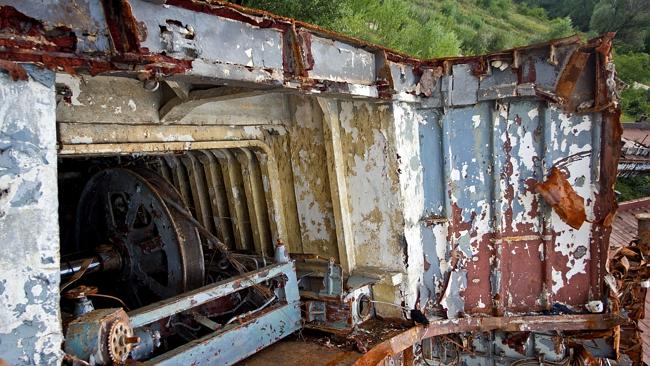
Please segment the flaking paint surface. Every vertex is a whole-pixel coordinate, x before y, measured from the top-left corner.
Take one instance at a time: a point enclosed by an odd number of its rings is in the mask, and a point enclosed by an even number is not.
[[[300,223],[303,253],[320,255],[338,260],[338,252],[332,203],[327,164],[327,156],[324,143],[322,114],[313,99],[295,97],[291,107],[293,111],[293,123],[290,129],[291,141],[291,159],[293,171],[293,177],[297,208]]]
[[[557,302],[580,307],[589,300],[589,245],[592,225],[586,221],[579,230],[568,227],[534,191],[535,182],[543,180],[551,166],[557,166],[568,173],[570,182],[579,195],[585,198],[588,222],[593,216],[593,207],[599,187],[592,178],[597,176],[598,154],[592,147],[599,138],[593,115],[566,115],[542,102],[531,100],[519,100],[502,103],[485,102],[472,106],[452,108],[444,113],[430,113],[420,125],[420,141],[421,159],[424,169],[424,216],[441,217],[427,225],[430,233],[422,235],[423,255],[427,262],[423,272],[420,301],[434,303],[440,296],[443,305],[454,314],[458,308],[466,312],[511,313],[543,309]],[[544,240],[551,240],[553,252],[545,253]],[[460,258],[455,268],[450,268],[451,258],[459,254]],[[445,287],[445,276],[449,276],[449,285]]]
[[[398,198],[398,175],[395,150],[391,143],[392,139],[392,116],[389,106],[360,102],[340,101],[339,119],[341,124],[341,140],[344,149],[350,209],[354,233],[355,252],[359,262],[372,267],[379,267],[385,270],[403,271],[405,266],[403,250],[405,245],[403,235],[400,230],[402,220]]]
[[[0,240],[2,244],[0,262],[0,299],[0,357],[12,365],[51,365],[60,363],[62,337],[59,316],[59,245],[56,174],[55,117],[54,85],[45,85],[33,80],[14,82],[5,74],[0,74],[0,186]],[[50,71],[32,71],[44,73],[54,79]]]

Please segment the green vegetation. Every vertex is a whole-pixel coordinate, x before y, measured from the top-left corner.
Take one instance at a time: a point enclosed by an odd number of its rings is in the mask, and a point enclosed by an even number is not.
[[[623,178],[618,178],[617,180],[616,189],[619,193],[618,201],[621,202],[650,196],[650,176],[644,175],[631,177]]]
[[[236,0],[237,4],[264,9],[282,15],[306,21],[349,35],[423,58],[477,54],[515,47],[552,38],[567,36],[575,33],[569,17],[549,19],[544,9],[506,0],[322,0]]]

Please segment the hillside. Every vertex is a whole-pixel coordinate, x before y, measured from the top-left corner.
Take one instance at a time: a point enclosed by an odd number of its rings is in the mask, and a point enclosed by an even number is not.
[[[551,38],[556,38],[574,33],[569,18],[561,18],[549,20],[544,9],[516,3],[511,0],[356,0],[236,0],[238,4],[267,10],[279,14],[310,22],[330,29],[424,58],[446,56],[466,55],[490,52]]]
[[[511,1],[467,0],[456,1],[450,0],[443,1],[433,0],[416,0],[408,3],[411,11],[422,25],[432,20],[444,28],[453,32],[460,41],[460,49],[462,54],[480,54],[523,45],[544,40],[570,35],[575,33],[568,18],[560,18],[550,21],[542,8],[531,8],[525,5],[512,3]]]

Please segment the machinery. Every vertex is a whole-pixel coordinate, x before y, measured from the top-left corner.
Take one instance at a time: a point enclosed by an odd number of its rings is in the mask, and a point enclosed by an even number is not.
[[[151,364],[182,364],[191,359],[194,364],[230,364],[293,332],[301,326],[298,289],[294,264],[286,256],[277,256],[276,262],[265,256],[233,253],[225,244],[197,221],[174,186],[148,167],[116,167],[100,170],[88,180],[79,197],[76,213],[75,238],[73,245],[61,266],[65,339],[64,349],[72,363],[97,365],[122,364],[131,359]]]

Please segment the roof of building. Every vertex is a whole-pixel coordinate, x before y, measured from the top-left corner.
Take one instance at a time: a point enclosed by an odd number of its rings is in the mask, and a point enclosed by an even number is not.
[[[612,228],[612,231],[610,239],[610,246],[619,246],[628,244],[631,241],[636,238],[638,225],[637,222],[636,215],[642,213],[650,213],[650,197],[645,197],[640,199],[628,201],[620,203]]]
[[[642,145],[646,146],[650,146],[650,123],[637,122],[639,123],[623,123],[623,138],[625,139],[634,141]]]

